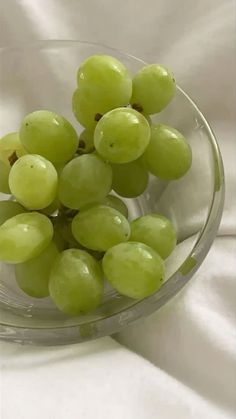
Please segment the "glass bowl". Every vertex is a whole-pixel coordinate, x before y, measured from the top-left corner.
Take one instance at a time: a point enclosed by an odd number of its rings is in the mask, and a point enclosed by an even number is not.
[[[204,259],[216,235],[222,213],[224,198],[224,180],[222,160],[216,140],[212,131],[201,112],[187,94],[178,87],[176,96],[167,109],[152,119],[176,127],[189,139],[193,153],[193,164],[189,173],[179,180],[167,183],[150,176],[148,190],[138,199],[127,200],[131,219],[150,212],[160,212],[172,220],[176,228],[178,236],[178,244],[176,249],[166,262],[166,280],[160,291],[146,299],[137,301],[118,295],[115,291],[107,287],[102,305],[94,312],[90,314],[71,318],[64,315],[57,310],[49,298],[41,300],[30,298],[17,287],[14,276],[14,266],[0,264],[0,337],[9,341],[46,345],[68,344],[113,334],[139,318],[153,313],[173,297],[189,281]],[[77,129],[81,130],[73,115],[71,109],[71,97],[76,84],[76,71],[80,63],[88,56],[101,53],[115,56],[123,62],[132,74],[138,71],[145,63],[141,60],[108,47],[101,45],[77,41],[41,41],[35,43],[1,49],[0,86],[0,136],[9,132],[18,130],[21,119],[28,113],[40,109],[52,110],[67,117]],[[0,200],[9,199],[9,196],[1,195]]]

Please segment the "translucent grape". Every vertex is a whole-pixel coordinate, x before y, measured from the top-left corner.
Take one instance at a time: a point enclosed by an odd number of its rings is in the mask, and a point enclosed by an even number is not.
[[[141,217],[135,220],[131,224],[131,241],[141,242],[153,248],[163,259],[165,259],[170,255],[174,249],[176,245],[176,233],[173,225],[170,220],[163,216],[158,214],[150,214]]]
[[[9,163],[7,164],[0,160],[0,192],[1,192],[5,194],[10,194],[9,182],[9,178],[10,170],[11,168]]]
[[[98,156],[94,154],[85,154],[74,159],[65,166],[61,174],[59,184],[59,198],[63,205],[72,209],[79,209],[92,202],[100,201],[106,197],[111,190],[112,178],[112,168]]]
[[[16,151],[16,155],[18,159],[19,158],[27,154],[29,154],[26,149],[22,146],[22,148]]]
[[[25,149],[32,154],[39,154],[54,163],[60,163],[69,161],[75,155],[78,145],[78,137],[76,131],[69,122],[63,117],[47,110],[40,110],[29,114],[25,117],[21,125],[20,132],[20,139]]]
[[[159,112],[165,108],[169,103],[172,99],[175,93],[176,87],[174,78],[172,73],[166,68],[160,65],[156,64],[152,64],[146,66],[139,71],[133,79],[133,91],[132,95],[131,102],[134,108],[146,114],[154,114]]]
[[[102,263],[104,272],[107,279],[110,283],[120,294],[136,299],[144,298],[154,293],[161,287],[164,275],[164,264],[160,256],[151,248],[143,243],[133,242],[128,242],[126,243],[122,243],[109,249],[105,255]]]
[[[0,201],[0,227],[6,221],[14,216],[25,212],[25,210],[19,203],[12,201],[8,201]]]
[[[17,132],[13,132],[6,135],[0,139],[0,159],[3,161],[8,162],[8,157],[15,151],[19,148],[21,144],[19,138],[19,136]]]
[[[71,224],[71,219],[64,217],[58,217],[58,219],[55,224],[54,229],[54,241],[56,241],[58,246],[61,250],[64,250],[70,248],[77,248],[81,250],[85,250],[86,251],[98,260],[102,259],[103,255],[104,257],[104,252],[100,252],[89,249],[86,248],[77,242],[72,233]]]
[[[13,159],[13,164],[15,159],[21,155],[26,154],[26,153],[20,141],[19,135],[18,132],[14,132],[6,135],[0,139],[0,158],[3,162],[8,163]]]
[[[77,110],[76,114],[80,113],[79,121],[85,126],[89,126],[97,120],[96,115],[102,115],[115,108],[128,105],[132,92],[132,80],[127,70],[122,63],[113,57],[105,55],[95,55],[90,57],[82,63],[78,71],[77,80],[79,94],[76,94],[78,102],[74,96],[73,102]],[[84,121],[81,121],[81,116],[83,117]]]
[[[22,290],[29,296],[37,298],[41,298],[49,296],[49,278],[52,266],[54,262],[56,257],[59,255],[59,251],[55,243],[51,242],[47,248],[38,256],[26,262],[19,264],[15,266],[15,275],[17,283]]]
[[[128,208],[124,202],[119,198],[113,195],[110,195],[110,194],[103,200],[102,204],[110,207],[113,208],[119,212],[125,217],[128,218]]]
[[[91,208],[96,205],[104,205],[115,209],[118,211],[127,218],[128,218],[128,209],[125,203],[119,198],[113,195],[110,195],[109,193],[109,195],[99,202],[94,202],[87,205],[82,208],[81,207],[81,211],[87,210]]]
[[[11,264],[22,263],[31,259],[39,255],[49,244],[53,236],[53,227],[51,222],[45,215],[36,212],[19,214],[11,218],[0,226],[0,260]]]
[[[143,153],[149,144],[150,138],[150,127],[145,117],[135,110],[127,108],[119,108],[111,111],[102,117],[95,128],[94,139],[95,148],[104,159],[114,163],[126,163],[138,159]]]
[[[56,197],[58,182],[58,178],[56,170],[51,162],[47,160],[43,157],[38,155],[25,155],[16,161],[11,169],[9,177],[9,184],[11,192],[22,205],[27,208],[32,210],[35,209],[43,209],[50,205]]]
[[[94,130],[92,129],[87,129],[83,130],[79,137],[79,144],[77,152],[79,154],[85,154],[93,152],[95,150],[94,145]]]
[[[72,101],[72,109],[75,116],[79,123],[84,127],[85,127],[90,130],[93,130],[97,122],[97,120],[102,116],[96,112],[96,106],[93,101],[92,103],[89,99],[86,94],[85,94],[78,89],[77,88],[73,94]]]
[[[158,124],[151,127],[151,141],[143,156],[146,165],[152,174],[165,180],[173,180],[181,177],[190,169],[192,162],[192,154],[191,149],[187,141],[182,134],[175,129],[165,125]]]
[[[76,240],[85,247],[93,250],[104,251],[117,244],[128,240],[130,236],[130,226],[128,221],[123,215],[113,208],[102,205],[96,205],[86,211],[83,211],[76,215],[72,222],[72,232]]]
[[[132,93],[132,80],[127,70],[123,64],[114,57],[106,55],[93,55],[84,61],[79,67],[77,75],[77,85],[81,90],[90,91],[94,101],[103,99],[105,103],[110,103],[111,109],[119,106],[128,104]]]
[[[115,192],[121,196],[129,198],[134,198],[142,194],[145,190],[148,184],[149,177],[148,172],[145,168],[140,160],[140,159],[129,163],[117,165],[112,165],[113,175],[113,180],[112,187]]]
[[[88,312],[96,308],[101,303],[103,295],[103,285],[102,272],[98,262],[90,255],[87,252],[76,249],[69,249],[61,253],[57,258],[52,268],[50,277],[49,286],[50,296],[58,308],[65,313],[71,315],[76,315]]]

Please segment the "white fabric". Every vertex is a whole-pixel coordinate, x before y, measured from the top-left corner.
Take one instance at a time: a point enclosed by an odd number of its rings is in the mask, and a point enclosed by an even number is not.
[[[148,0],[144,1],[84,0],[0,0],[0,46],[22,41],[41,39],[83,39],[104,43],[121,49],[151,62],[163,62],[174,68],[179,84],[196,99],[213,128],[219,141],[225,164],[227,189],[224,215],[218,237],[200,270],[180,294],[153,316],[138,322],[121,333],[116,337],[120,343],[109,337],[90,343],[56,348],[36,348],[1,342],[0,347],[0,419],[55,419],[101,419],[202,419],[233,418],[236,414],[236,187],[236,144],[235,103],[236,45],[235,0]]]

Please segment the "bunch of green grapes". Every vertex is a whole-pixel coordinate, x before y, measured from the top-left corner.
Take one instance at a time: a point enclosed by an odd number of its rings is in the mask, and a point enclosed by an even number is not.
[[[158,291],[165,277],[165,260],[173,251],[178,241],[173,223],[161,214],[146,214],[134,220],[129,218],[128,199],[138,198],[148,187],[149,175],[170,181],[182,177],[191,168],[192,156],[191,149],[185,137],[176,129],[163,124],[153,125],[151,115],[161,112],[173,99],[177,87],[172,73],[165,67],[155,64],[145,66],[132,78],[125,66],[115,58],[107,55],[95,55],[86,59],[80,66],[77,73],[77,85],[72,97],[72,111],[83,129],[80,133],[62,116],[48,110],[39,110],[26,115],[16,132],[9,133],[0,139],[0,191],[7,196],[0,203],[0,260],[14,265],[16,281],[21,290],[33,298],[51,297],[58,309],[69,315],[76,315],[96,309],[103,299],[104,277],[118,293],[136,299],[142,299]]]

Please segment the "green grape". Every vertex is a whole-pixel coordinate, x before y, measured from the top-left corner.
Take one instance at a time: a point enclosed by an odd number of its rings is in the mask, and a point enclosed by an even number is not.
[[[85,154],[74,159],[65,166],[61,174],[59,184],[59,198],[63,205],[72,209],[79,209],[92,202],[99,201],[107,196],[111,189],[112,179],[112,168],[98,156],[94,154]]]
[[[110,109],[128,104],[132,93],[132,80],[127,70],[123,64],[115,58],[107,55],[94,55],[85,60],[80,66],[77,75],[77,82],[78,88],[87,92],[94,101],[102,102],[101,106],[107,107],[110,106]],[[109,109],[105,109],[106,112]]]
[[[53,163],[54,166],[57,172],[58,176],[58,178],[59,178],[66,164],[67,163]]]
[[[102,204],[110,207],[113,208],[119,212],[125,217],[128,218],[128,208],[124,202],[119,198],[113,195],[110,195],[110,194],[100,203]]]
[[[151,140],[149,145],[144,154],[143,158],[148,169],[152,174],[165,180],[173,180],[181,177],[190,169],[192,162],[192,154],[191,149],[187,141],[182,134],[173,128],[165,125],[158,124],[151,127]]]
[[[0,192],[4,193],[5,194],[10,194],[9,181],[10,168],[11,169],[9,162],[8,164],[0,160]]]
[[[81,207],[81,211],[87,210],[97,205],[104,205],[113,208],[118,211],[124,216],[127,218],[128,218],[128,209],[125,203],[119,198],[115,196],[109,194],[109,195],[99,202],[94,202],[87,205],[82,208]]]
[[[100,119],[102,115],[96,112],[96,106],[93,101],[92,103],[89,99],[86,94],[85,94],[78,89],[76,89],[72,97],[72,108],[74,115],[79,123],[86,129],[91,130],[89,131],[94,130],[98,120]]]
[[[72,99],[72,107],[73,113],[78,122],[84,127],[90,130],[93,130],[97,122],[98,115],[96,113],[96,108],[93,103],[91,103],[85,94],[78,89],[76,89],[73,94]]]
[[[25,212],[25,210],[19,203],[12,201],[7,201],[3,200],[5,201],[0,201],[0,227],[6,221],[14,216]]]
[[[139,218],[135,220],[131,223],[131,241],[141,242],[153,248],[163,259],[165,259],[170,255],[174,249],[176,245],[176,233],[173,225],[170,220],[163,216],[158,214],[149,214]]]
[[[85,154],[93,152],[95,150],[94,145],[94,130],[92,129],[84,129],[80,135],[79,138],[79,144],[77,152],[79,154]]]
[[[175,81],[172,73],[166,68],[160,65],[156,64],[152,64],[144,67],[137,73],[133,79],[133,91],[131,101],[132,106],[136,109],[147,114],[154,114],[159,112],[167,106],[174,96],[176,88]]]
[[[102,117],[95,128],[94,139],[95,148],[102,157],[112,163],[126,163],[138,159],[143,154],[149,143],[150,139],[150,127],[145,117],[135,110],[127,108],[119,108],[111,111]]]
[[[0,140],[0,159],[5,162],[8,162],[8,159],[11,154],[19,148],[20,148],[21,144],[19,138],[19,136],[17,132],[13,132],[3,136]]]
[[[37,155],[25,155],[16,161],[11,169],[9,177],[9,184],[11,192],[22,205],[28,209],[34,210],[35,209],[39,210],[48,207],[54,200],[56,196],[58,183],[58,178],[56,170],[50,161],[46,160],[44,157]]]
[[[26,262],[19,264],[15,266],[15,275],[18,286],[29,296],[37,298],[41,298],[49,296],[49,278],[52,266],[56,257],[59,255],[59,251],[55,243],[51,242],[47,248],[38,256]]]
[[[11,160],[15,161],[20,155],[26,154],[26,153],[20,141],[19,135],[18,132],[14,132],[6,135],[0,139],[0,161],[1,159],[4,163],[8,163],[12,161]]]
[[[115,108],[128,105],[132,92],[132,80],[123,64],[113,57],[104,55],[93,55],[83,62],[78,71],[77,79],[78,89],[73,98],[73,106],[74,112],[80,123],[86,127],[94,124],[100,116]]]
[[[124,164],[116,165],[112,165],[113,175],[113,182],[112,187],[115,192],[121,196],[129,198],[134,198],[142,194],[145,190],[148,184],[149,177],[148,172],[142,164],[142,163],[139,159],[132,162]]]
[[[57,220],[54,226],[54,241],[57,241],[58,245],[58,247],[62,250],[70,248],[79,248],[80,250],[84,250],[86,251],[98,260],[102,259],[103,255],[104,257],[104,252],[100,252],[89,249],[86,248],[77,242],[74,237],[72,233],[71,224],[71,220],[66,218],[67,217],[58,217],[59,220]]]
[[[128,242],[126,243],[122,243],[109,249],[105,255],[102,263],[105,276],[112,286],[121,294],[135,299],[139,299],[147,297],[157,291],[161,287],[164,275],[164,263],[160,256],[151,248],[143,243],[133,242]]]
[[[54,163],[61,163],[69,161],[75,155],[78,145],[78,137],[76,132],[70,123],[63,117],[47,110],[40,110],[29,114],[25,117],[21,125],[20,132],[20,139],[24,148],[31,154],[38,154],[44,157]]]
[[[7,263],[22,263],[31,259],[39,255],[49,244],[53,236],[53,227],[51,222],[45,215],[35,212],[30,213],[25,213],[16,215],[8,220],[0,226],[0,260]]]
[[[144,114],[143,115],[146,119],[151,127],[152,124],[152,120],[150,116],[151,115]]]
[[[53,265],[50,276],[49,287],[50,296],[58,308],[65,313],[71,315],[76,315],[94,310],[101,302],[103,297],[103,285],[102,272],[98,262],[90,255],[86,252],[78,249],[68,249],[61,253],[57,258]]]
[[[128,221],[123,215],[113,208],[102,205],[97,205],[85,211],[83,211],[76,215],[72,222],[72,231],[73,235],[78,242],[85,247],[93,250],[104,251],[117,244],[128,240],[130,236],[130,226]]]
[[[16,150],[16,154],[17,158],[19,158],[25,155],[29,154],[23,146],[22,147],[22,148],[18,150]]]

